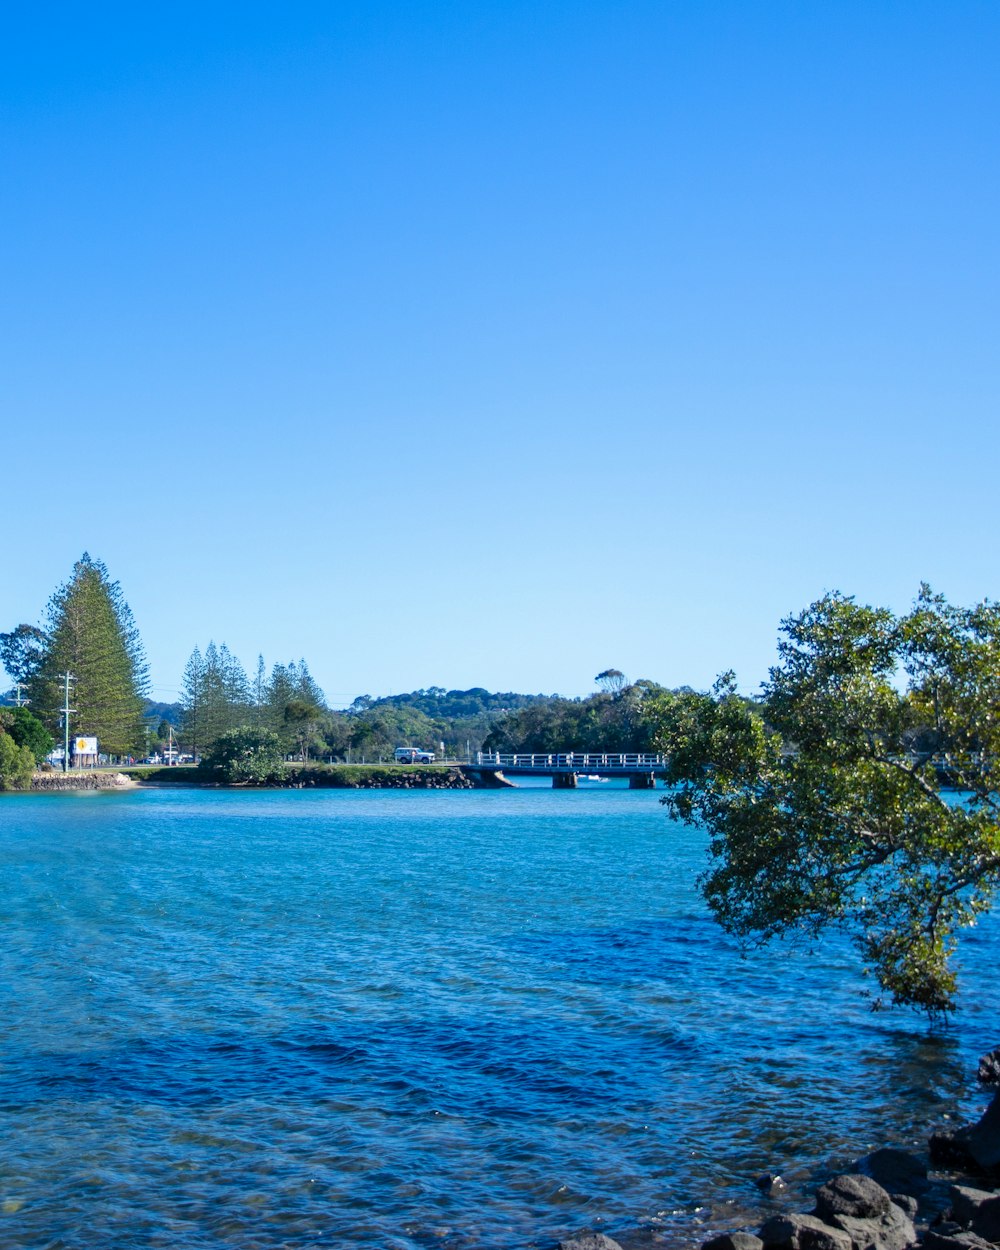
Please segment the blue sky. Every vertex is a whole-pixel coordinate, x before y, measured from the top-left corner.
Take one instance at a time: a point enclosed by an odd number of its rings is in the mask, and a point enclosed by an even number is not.
[[[730,666],[752,690],[772,663],[779,619],[833,588],[904,610],[924,579],[958,603],[998,595],[996,520],[1000,183],[996,148],[998,7],[991,3],[382,3],[318,5],[27,6],[7,14],[0,56],[0,439],[7,518],[0,629],[38,619],[48,595],[86,549],[120,580],[146,642],[157,697],[172,698],[193,645],[224,641],[248,664],[304,657],[333,702],[430,685],[586,693],[600,669],[701,686]]]

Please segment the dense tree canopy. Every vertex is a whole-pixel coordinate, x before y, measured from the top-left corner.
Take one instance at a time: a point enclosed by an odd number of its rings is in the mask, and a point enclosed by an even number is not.
[[[607,670],[595,679],[603,690],[585,699],[547,698],[498,717],[483,745],[491,750],[546,753],[581,751],[645,752],[653,749],[653,724],[645,713],[650,699],[663,692],[663,688],[645,678],[630,684],[618,670]]]
[[[670,792],[664,801],[676,816],[709,828],[713,862],[702,883],[708,903],[724,926],[744,941],[764,940],[796,930],[811,936],[832,922],[851,929],[884,995],[934,1014],[951,1010],[957,985],[952,960],[958,928],[976,922],[1000,880],[1000,799],[996,775],[1000,756],[1000,606],[986,602],[968,610],[951,606],[924,586],[912,611],[901,617],[833,593],[783,623],[778,659],[757,707],[737,695],[731,674],[720,680],[712,695],[664,694],[655,701],[656,744],[670,753]]]
[[[308,759],[311,751],[326,749],[323,731],[330,717],[323,693],[312,677],[304,660],[274,666],[268,678],[263,660],[259,656],[253,683],[249,681],[241,663],[224,644],[210,642],[203,655],[196,646],[184,670],[182,693],[183,720],[182,729],[184,743],[195,755],[211,750],[223,735],[245,726],[268,729],[276,735],[282,752]]]

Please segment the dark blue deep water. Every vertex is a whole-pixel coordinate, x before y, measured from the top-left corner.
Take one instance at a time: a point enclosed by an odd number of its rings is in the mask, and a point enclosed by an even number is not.
[[[869,1011],[851,948],[832,939],[811,953],[775,946],[746,961],[707,916],[694,884],[704,862],[704,839],[669,822],[654,794],[597,785],[574,792],[535,788],[497,792],[177,792],[4,796],[0,802],[0,1144],[0,1247],[236,1247],[242,1250],[336,1246],[427,1248],[545,1246],[575,1230],[597,1226],[631,1246],[688,1244],[761,1215],[754,1177],[768,1168],[791,1178],[790,1205],[814,1179],[877,1145],[918,1140],[947,1115],[968,1115],[984,1102],[971,1081],[978,1054],[1000,1042],[999,927],[994,916],[963,940],[963,1009],[950,1031],[932,1035],[916,1015]]]

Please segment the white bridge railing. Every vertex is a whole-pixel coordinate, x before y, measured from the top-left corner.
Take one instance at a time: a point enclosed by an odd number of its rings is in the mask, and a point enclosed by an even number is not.
[[[536,769],[540,772],[559,770],[592,772],[611,771],[630,772],[639,770],[661,768],[665,765],[666,758],[663,754],[641,753],[564,753],[542,754],[479,752],[476,757],[477,765],[488,768]]]

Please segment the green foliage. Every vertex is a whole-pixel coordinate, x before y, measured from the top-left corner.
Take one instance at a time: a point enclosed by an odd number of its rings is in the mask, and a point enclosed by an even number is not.
[[[282,773],[282,752],[279,737],[269,729],[244,725],[220,735],[202,763],[203,772],[217,780],[230,783],[266,784],[279,778]]]
[[[85,553],[75,565],[70,580],[55,591],[47,606],[47,628],[44,655],[29,683],[30,704],[49,729],[55,731],[59,724],[63,690],[60,675],[68,670],[72,675],[72,732],[97,736],[102,751],[120,755],[138,748],[143,739],[142,728],[143,695],[148,683],[147,668],[138,631],[118,583],[110,581],[106,567]]]
[[[46,643],[46,635],[37,627],[22,623],[9,633],[0,633],[0,664],[16,683],[26,684],[35,676],[44,658]]]
[[[286,754],[293,754],[303,762],[309,759],[310,750],[323,750],[321,732],[330,717],[323,693],[311,676],[305,661],[301,660],[287,665],[275,664],[266,689],[266,699],[263,709],[263,723],[268,725],[277,733]]]
[[[851,930],[871,971],[890,1000],[938,1015],[953,1009],[956,983],[951,962],[957,931],[985,911],[1000,877],[1000,803],[997,770],[1000,747],[1000,607],[987,602],[971,609],[953,608],[924,586],[912,612],[900,617],[833,593],[783,623],[778,659],[757,706],[736,695],[732,674],[722,678],[710,695],[662,693],[650,706],[658,748],[670,754],[668,808],[680,819],[708,827],[713,864],[701,883],[709,905],[724,927],[748,944],[796,931],[812,936],[831,923]],[[962,796],[942,794],[942,777],[961,787]]]
[[[443,740],[448,755],[464,758],[467,743],[472,751],[480,750],[493,728],[507,716],[522,708],[549,701],[549,696],[516,694],[511,692],[492,693],[482,688],[446,690],[439,686],[376,699],[363,695],[354,701],[341,725],[332,724],[327,736],[331,749],[341,755],[350,746],[353,756],[365,755],[369,758],[389,757],[397,745],[413,745],[436,750]]]
[[[249,683],[241,664],[224,643],[218,646],[210,640],[203,657],[196,646],[183,673],[181,701],[184,711],[181,735],[184,746],[196,756],[210,749],[222,735],[248,722],[251,717],[251,709]]]
[[[184,711],[182,734],[183,745],[194,754],[210,751],[223,735],[236,728],[250,724],[270,730],[277,735],[283,754],[297,754],[302,761],[308,759],[311,751],[324,748],[322,732],[330,715],[322,692],[311,676],[304,660],[286,665],[276,664],[267,680],[262,656],[258,658],[254,681],[250,682],[238,660],[223,643],[218,647],[210,641],[203,656],[196,646],[184,671],[182,700]]]
[[[596,679],[606,689],[586,699],[545,698],[499,718],[484,742],[484,749],[491,750],[544,753],[570,751],[642,752],[653,750],[653,727],[646,714],[647,704],[663,690],[646,678],[628,685],[617,670],[608,670]]]
[[[35,766],[35,757],[30,747],[18,743],[10,731],[13,724],[13,709],[1,709],[0,714],[0,791],[27,789],[30,785]]]
[[[54,743],[52,738],[38,719],[26,707],[17,707],[6,710],[4,717],[6,731],[17,745],[30,749],[35,762],[40,764],[53,749]]]

